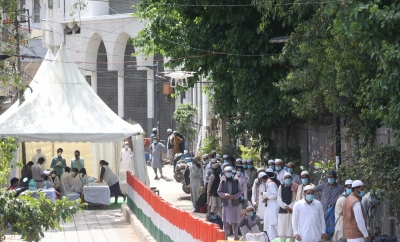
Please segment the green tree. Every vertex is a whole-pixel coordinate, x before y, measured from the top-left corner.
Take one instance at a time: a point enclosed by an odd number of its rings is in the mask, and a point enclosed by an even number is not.
[[[287,75],[288,70],[277,57],[283,46],[270,44],[268,39],[281,35],[291,28],[289,25],[283,26],[280,22],[272,20],[262,31],[258,30],[262,17],[261,13],[253,6],[251,0],[219,0],[193,1],[188,6],[187,1],[179,0],[142,0],[136,7],[135,17],[150,21],[133,41],[134,45],[140,47],[145,54],[160,53],[171,59],[166,65],[172,68],[183,66],[185,70],[198,72],[194,78],[189,79],[189,87],[199,80],[199,76],[205,76],[208,80],[212,80],[210,91],[214,110],[222,120],[227,120],[229,133],[232,139],[242,137],[246,135],[258,140],[253,145],[263,148],[263,153],[274,148],[271,134],[279,127],[292,121],[289,102],[283,99],[283,94],[276,84]],[[233,5],[246,5],[241,7]]]
[[[181,103],[174,112],[173,117],[178,124],[179,125],[178,130],[185,138],[189,143],[189,148],[190,146],[190,142],[194,141],[196,137],[197,130],[194,125],[194,120],[195,116],[197,113],[197,107],[196,107],[189,103]]]
[[[10,165],[10,161],[14,161],[13,153],[17,151],[18,146],[18,142],[15,138],[11,137],[6,137],[4,138],[0,138],[0,184],[7,184],[8,182],[7,180],[9,172],[11,171]]]

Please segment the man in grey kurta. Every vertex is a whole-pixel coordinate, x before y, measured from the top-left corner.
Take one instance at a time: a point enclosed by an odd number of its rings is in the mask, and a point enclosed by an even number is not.
[[[193,204],[194,209],[195,207],[195,205],[200,195],[199,192],[200,188],[202,184],[203,173],[203,169],[201,165],[200,157],[195,157],[193,161],[193,165],[190,168],[190,180],[191,196],[191,200]]]
[[[240,219],[241,205],[240,207],[239,197],[242,195],[243,191],[242,187],[239,184],[237,180],[233,178],[232,173],[232,167],[226,166],[224,169],[226,179],[222,180],[219,185],[218,190],[218,195],[222,198],[222,202],[223,206],[222,215],[223,226],[227,239],[229,232],[229,224],[232,224],[235,240],[239,240],[238,233],[238,224]]]
[[[163,163],[162,158],[162,153],[166,153],[168,151],[167,150],[166,146],[161,143],[159,143],[157,138],[155,135],[152,139],[152,143],[149,148],[151,153],[152,159],[152,167],[156,175],[154,179],[158,179],[157,168],[158,168],[160,172],[161,178],[164,178],[162,172]]]

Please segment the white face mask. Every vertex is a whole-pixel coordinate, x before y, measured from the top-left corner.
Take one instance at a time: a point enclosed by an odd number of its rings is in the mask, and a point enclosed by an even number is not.
[[[51,177],[54,177],[52,178],[56,177],[56,174],[51,174]]]
[[[129,145],[125,145],[125,149],[128,149],[129,147]]]
[[[40,154],[42,152],[39,150],[38,149],[37,154]]]

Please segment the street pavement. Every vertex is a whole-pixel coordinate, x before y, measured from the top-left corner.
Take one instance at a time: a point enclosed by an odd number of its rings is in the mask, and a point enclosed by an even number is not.
[[[61,223],[62,231],[53,230],[44,232],[45,237],[40,242],[65,242],[69,241],[80,242],[112,242],[135,241],[140,241],[138,237],[135,234],[130,224],[125,221],[125,218],[120,216],[121,210],[119,209],[93,210],[85,210],[74,216],[74,218],[72,222]],[[6,242],[23,241],[20,236],[12,235],[11,231],[7,231]]]

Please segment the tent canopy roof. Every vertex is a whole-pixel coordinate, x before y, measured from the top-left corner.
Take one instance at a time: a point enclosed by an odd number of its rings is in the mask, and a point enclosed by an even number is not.
[[[20,141],[76,142],[116,142],[121,141],[129,136],[142,133],[143,129],[139,124],[131,125],[116,115],[97,95],[89,85],[69,56],[67,50],[63,44],[58,52],[48,73],[40,82],[40,88],[37,88],[23,104],[18,109],[15,113],[0,123],[0,136],[17,136]]]

